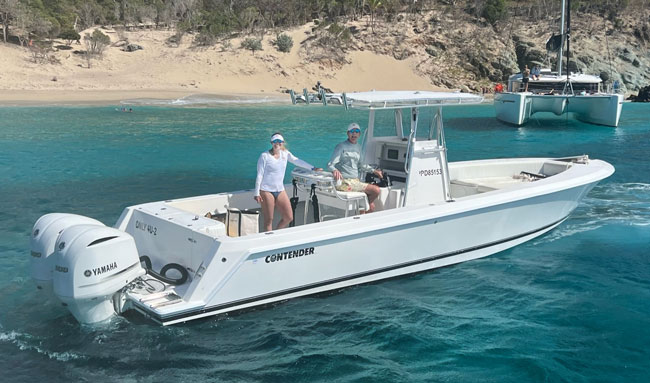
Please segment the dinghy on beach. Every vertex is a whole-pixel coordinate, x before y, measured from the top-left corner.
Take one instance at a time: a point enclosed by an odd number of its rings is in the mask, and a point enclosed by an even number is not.
[[[336,192],[331,173],[294,170],[292,183],[285,186],[296,202],[293,227],[262,233],[252,189],[127,206],[113,228],[91,218],[63,213],[46,214],[35,223],[31,239],[32,276],[40,289],[63,303],[80,323],[98,323],[131,309],[160,324],[167,325],[432,269],[491,255],[541,235],[563,223],[595,184],[615,172],[611,164],[587,157],[491,159],[448,163],[442,113],[447,106],[480,104],[481,96],[459,93],[404,91],[386,92],[343,93],[341,111],[351,108],[369,111],[363,155],[364,163],[379,165],[392,181],[382,183],[374,213],[362,214],[370,207],[364,193]],[[390,126],[380,126],[376,114],[387,113],[393,121]],[[420,122],[425,111],[431,114],[431,122],[422,128]],[[388,130],[391,135],[379,135]]]

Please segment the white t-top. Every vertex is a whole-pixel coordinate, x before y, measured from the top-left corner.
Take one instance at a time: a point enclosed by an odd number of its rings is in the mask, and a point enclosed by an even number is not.
[[[257,165],[257,175],[255,187],[255,192],[254,196],[260,196],[260,190],[271,192],[279,192],[285,189],[283,182],[288,161],[297,166],[310,170],[314,169],[312,165],[296,157],[287,150],[280,150],[280,155],[277,159],[267,151],[263,152],[260,156]]]

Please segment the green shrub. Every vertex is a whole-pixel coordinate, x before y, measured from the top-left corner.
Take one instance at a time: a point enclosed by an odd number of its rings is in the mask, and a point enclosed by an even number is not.
[[[254,55],[255,51],[262,50],[262,40],[260,39],[251,38],[247,38],[241,43],[241,47],[245,49],[251,50]]]
[[[319,45],[332,49],[344,49],[348,46],[352,39],[352,35],[350,29],[335,22],[328,24],[321,23],[315,30],[316,40]]]
[[[105,49],[110,43],[110,37],[103,33],[99,29],[95,29],[92,34],[85,34],[84,40],[88,53],[92,55],[101,55]]]
[[[327,30],[329,34],[332,38],[336,39],[344,43],[350,42],[352,36],[350,30],[346,27],[335,22],[330,24]]]
[[[507,7],[506,0],[487,0],[486,4],[481,14],[490,24],[495,25],[497,21],[504,19],[507,15]]]
[[[286,53],[290,52],[293,45],[293,39],[288,35],[283,33],[283,34],[278,35],[275,41],[275,44],[280,52],[284,52]]]
[[[60,39],[66,40],[68,46],[71,45],[72,41],[79,41],[81,38],[80,34],[74,30],[73,29],[69,29],[62,32],[59,36]]]

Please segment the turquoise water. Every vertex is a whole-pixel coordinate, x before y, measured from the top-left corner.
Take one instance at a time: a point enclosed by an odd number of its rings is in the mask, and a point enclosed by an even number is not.
[[[192,107],[136,106],[134,113],[119,113],[112,107],[0,107],[0,369],[3,381],[16,382],[132,382],[312,382],[316,381],[367,382],[647,382],[650,378],[650,117],[650,105],[625,104],[619,128],[592,126],[560,118],[536,119],[521,129],[497,123],[491,105],[445,109],[446,134],[450,161],[503,157],[588,155],[613,163],[617,172],[594,189],[567,221],[543,237],[487,258],[416,275],[347,289],[321,296],[296,299],[269,307],[162,328],[134,316],[119,318],[102,327],[81,327],[62,306],[39,295],[29,277],[29,236],[34,221],[47,212],[69,212],[92,216],[111,226],[126,206],[138,203],[253,187],[257,157],[274,131],[282,131],[293,153],[315,165],[324,166],[335,144],[345,138],[345,126],[352,121],[366,122],[366,113],[344,112],[340,107],[300,107],[255,105]]]

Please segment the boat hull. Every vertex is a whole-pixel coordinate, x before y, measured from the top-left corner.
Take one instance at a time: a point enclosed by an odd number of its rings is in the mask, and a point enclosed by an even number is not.
[[[271,303],[306,295],[315,294],[351,286],[433,269],[487,256],[508,249],[545,233],[563,222],[594,185],[614,171],[610,164],[604,167],[597,176],[587,175],[576,180],[569,179],[562,185],[545,179],[532,184],[527,188],[511,191],[504,190],[468,198],[451,203],[434,204],[430,206],[398,209],[303,226],[250,237],[228,238],[221,242],[213,258],[204,265],[206,269],[186,292],[182,303],[155,308],[139,301],[138,295],[130,297],[137,309],[157,322],[166,325]]]
[[[507,123],[519,126],[527,123],[530,117],[538,112],[549,112],[559,116],[568,113],[572,113],[576,119],[588,123],[616,127],[619,121],[623,102],[623,96],[618,94],[576,95],[569,96],[559,95],[543,95],[528,93],[516,93],[506,92],[495,94],[494,104],[497,119]]]

